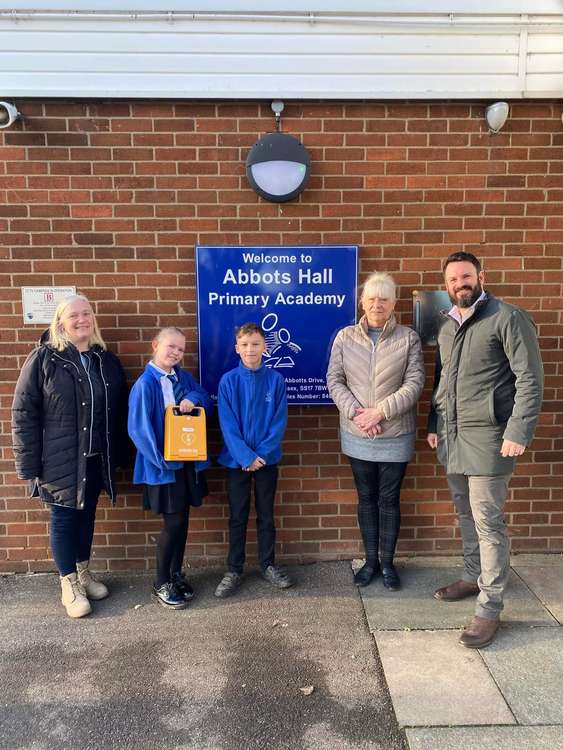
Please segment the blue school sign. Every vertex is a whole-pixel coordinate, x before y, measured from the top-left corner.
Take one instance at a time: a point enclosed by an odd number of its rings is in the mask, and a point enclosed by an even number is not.
[[[286,380],[289,403],[307,405],[330,404],[326,383],[326,372],[332,343],[338,330],[356,321],[357,246],[287,247],[200,247],[196,249],[200,379],[207,391],[216,397],[219,380],[223,373],[238,365],[238,357],[234,350],[236,327],[247,322],[256,322],[264,328],[268,352],[263,364],[279,371]]]

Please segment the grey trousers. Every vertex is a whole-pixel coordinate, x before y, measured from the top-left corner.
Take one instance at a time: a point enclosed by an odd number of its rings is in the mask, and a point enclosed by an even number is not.
[[[458,514],[463,546],[464,567],[463,580],[478,584],[480,591],[477,601],[475,614],[480,617],[497,620],[503,608],[503,596],[507,585],[510,567],[510,556],[509,541],[504,514],[504,507],[511,475],[485,476],[467,476],[459,474],[448,474],[447,478],[453,500]]]

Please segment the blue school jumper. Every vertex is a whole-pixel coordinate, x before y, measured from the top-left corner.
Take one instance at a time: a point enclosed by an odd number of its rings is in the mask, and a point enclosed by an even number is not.
[[[165,405],[160,381],[161,375],[153,366],[147,364],[144,371],[135,383],[130,393],[129,402],[128,431],[137,449],[133,478],[133,483],[156,485],[175,482],[175,472],[183,467],[183,462],[173,461],[165,461],[163,457]],[[204,408],[207,416],[211,415],[212,405],[210,397],[206,392],[186,370],[175,367],[174,372],[186,391],[185,397],[195,404]],[[210,465],[210,461],[194,462],[196,474]]]
[[[259,456],[269,465],[276,464],[280,461],[282,454],[281,445],[287,423],[287,400],[285,382],[283,378],[278,372],[263,365],[257,370],[248,369],[240,362],[238,367],[226,373],[220,380],[218,396],[218,412],[224,443],[219,456],[219,463],[230,468],[246,468]]]

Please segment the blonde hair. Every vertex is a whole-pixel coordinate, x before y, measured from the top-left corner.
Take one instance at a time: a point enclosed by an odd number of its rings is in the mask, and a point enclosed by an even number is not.
[[[394,279],[390,274],[383,272],[375,272],[370,275],[364,284],[362,290],[361,300],[365,300],[366,298],[375,296],[386,297],[395,300],[396,298],[396,285]]]
[[[163,338],[169,335],[179,335],[186,339],[185,335],[182,330],[174,326],[168,326],[160,329],[154,337],[152,341],[157,341],[159,342],[163,340]]]
[[[86,303],[92,309],[91,305],[88,299],[84,295],[76,294],[64,298],[58,305],[55,311],[49,330],[49,342],[56,350],[61,351],[68,347],[71,342],[67,334],[61,324],[61,319],[69,306],[75,302],[80,301]],[[96,344],[105,350],[106,345],[101,335],[93,310],[92,311],[93,331],[88,343],[89,347]]]

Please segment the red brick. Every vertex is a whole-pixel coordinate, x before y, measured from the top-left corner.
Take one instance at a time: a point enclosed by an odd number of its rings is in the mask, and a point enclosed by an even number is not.
[[[292,103],[284,121],[312,152],[314,171],[309,188],[298,201],[280,207],[260,200],[245,182],[243,161],[246,152],[271,119],[268,106],[255,103],[75,102],[22,102],[26,113],[33,112],[29,130],[2,133],[0,207],[5,282],[0,305],[1,357],[9,374],[0,386],[0,416],[6,428],[0,440],[3,497],[0,501],[0,571],[53,570],[46,535],[48,513],[26,500],[24,484],[14,479],[8,429],[14,374],[39,334],[39,326],[22,329],[18,286],[25,284],[75,283],[97,303],[98,317],[110,346],[121,355],[132,381],[148,358],[148,343],[161,318],[184,327],[189,335],[186,364],[197,366],[194,244],[360,244],[360,280],[377,267],[393,272],[399,284],[398,318],[409,325],[411,288],[441,288],[440,260],[453,249],[467,249],[485,258],[488,284],[493,292],[532,311],[540,331],[546,374],[545,401],[536,440],[516,470],[507,507],[515,551],[558,551],[563,549],[563,483],[556,470],[561,459],[560,412],[563,387],[560,340],[562,242],[561,181],[563,140],[553,103],[513,102],[510,124],[493,142],[482,126],[482,106],[459,103]],[[335,408],[291,408],[277,507],[280,560],[342,559],[362,553],[356,515],[357,498],[349,466],[340,452]],[[419,412],[418,452],[404,482],[402,501],[404,521],[399,547],[400,554],[460,554],[459,528],[444,476],[423,440],[434,350],[424,352],[429,376]],[[95,540],[96,563],[103,570],[149,570],[153,568],[154,542],[161,521],[142,511],[139,490],[126,483],[116,510],[104,499],[100,502]],[[228,516],[223,469],[208,472],[212,494],[201,509],[194,510],[188,552],[191,562],[222,563],[226,553]],[[253,519],[249,531],[249,559],[256,561],[256,536]],[[216,453],[219,436],[215,423],[210,437]]]

